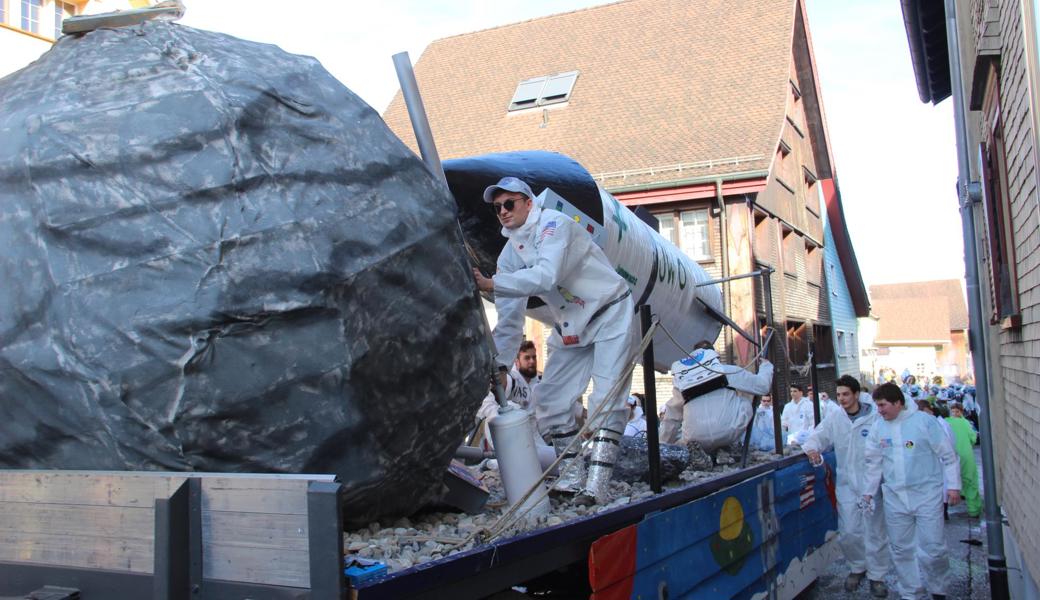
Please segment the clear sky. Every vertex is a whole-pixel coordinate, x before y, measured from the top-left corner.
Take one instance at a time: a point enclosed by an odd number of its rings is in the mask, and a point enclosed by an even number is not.
[[[964,277],[960,222],[954,189],[957,171],[951,103],[948,99],[936,107],[919,102],[898,1],[894,0],[808,0],[811,33],[822,86],[823,100],[847,219],[861,269],[867,284]],[[188,10],[184,24],[278,45],[287,51],[315,56],[336,77],[381,113],[398,88],[391,55],[408,50],[414,63],[430,41],[443,37],[599,4],[599,0],[526,0],[520,3],[488,0],[385,0],[377,3],[354,0],[310,0],[294,4],[282,0],[184,0]],[[294,15],[292,6],[307,6],[307,10]]]

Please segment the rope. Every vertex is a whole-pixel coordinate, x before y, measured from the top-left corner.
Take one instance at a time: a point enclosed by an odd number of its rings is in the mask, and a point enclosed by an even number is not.
[[[789,367],[795,370],[799,375],[803,377],[807,375],[811,368],[813,354],[810,352],[807,363],[802,364],[794,363],[790,356],[786,345],[782,345],[783,354]],[[692,356],[693,352],[688,351],[680,344],[675,339],[666,328],[662,324],[661,328],[675,347],[688,356]],[[759,359],[763,357],[768,348],[764,345],[750,360],[747,364],[742,367],[745,370],[749,370],[752,365]],[[718,374],[726,374],[726,372],[718,371],[714,370],[702,363],[698,363],[698,366],[710,372]],[[775,333],[775,329],[767,326],[767,330]]]
[[[473,532],[464,540],[450,547],[449,551],[469,544],[479,535],[486,534],[485,541],[489,542],[500,535],[542,501],[549,492],[548,488],[540,486],[553,470],[582,438],[585,433],[592,429],[592,425],[607,415],[602,414],[609,403],[607,399],[615,397],[634,369],[637,363],[630,361],[623,375],[614,384],[604,399],[570,442],[559,454],[554,462],[546,468],[542,474],[519,500],[512,505],[497,521],[488,528],[484,528]],[[641,341],[636,356],[641,356],[649,344],[660,324],[656,319]],[[520,510],[528,499],[540,489],[538,497],[521,513]],[[578,459],[582,459],[579,451]]]
[[[661,329],[672,343],[681,352],[692,357],[693,353],[688,351],[676,341],[667,328],[661,325]],[[768,349],[768,346],[762,346],[759,350],[750,360],[747,364],[740,368],[748,371],[752,365],[763,356]],[[706,364],[698,361],[697,365],[712,373],[721,374],[729,374],[725,371],[717,371],[712,369]],[[767,330],[774,331],[772,327],[767,327]]]

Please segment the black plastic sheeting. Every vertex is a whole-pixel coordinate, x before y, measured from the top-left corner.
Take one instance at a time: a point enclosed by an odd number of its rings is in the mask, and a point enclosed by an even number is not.
[[[494,273],[498,256],[506,241],[496,216],[483,200],[483,190],[506,176],[515,176],[525,181],[536,195],[548,187],[599,223],[603,224],[603,208],[597,184],[588,171],[572,158],[559,153],[532,150],[490,154],[444,161],[443,166],[450,189],[457,202],[464,234],[479,259],[481,269],[486,273]]]
[[[334,473],[346,484],[345,521],[356,526],[381,516],[407,515],[440,493],[443,473],[486,391],[491,359],[482,315],[462,245],[453,198],[368,106],[334,79],[314,59],[290,55],[277,48],[163,22],[63,38],[36,63],[0,81],[0,246],[4,282],[0,289],[0,467],[15,468]]]

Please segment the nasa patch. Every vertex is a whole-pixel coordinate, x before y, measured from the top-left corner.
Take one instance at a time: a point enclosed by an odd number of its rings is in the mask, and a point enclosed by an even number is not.
[[[862,436],[860,437],[867,437],[869,433],[869,430],[867,429],[861,429],[860,435]]]
[[[704,349],[699,349],[692,355],[686,358],[680,360],[681,364],[688,366],[693,366],[697,364],[701,363],[704,356]]]

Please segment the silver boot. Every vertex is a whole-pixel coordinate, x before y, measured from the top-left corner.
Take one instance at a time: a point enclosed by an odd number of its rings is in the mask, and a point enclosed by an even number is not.
[[[584,458],[580,455],[581,443],[577,441],[568,451],[567,448],[577,435],[578,429],[567,430],[563,427],[555,427],[550,432],[550,436],[553,447],[558,457],[563,456],[558,466],[559,476],[551,488],[551,492],[563,494],[575,494],[579,492],[585,479],[586,473]]]
[[[623,433],[609,429],[603,428],[598,430],[593,438],[588,476],[581,491],[576,499],[577,503],[586,505],[599,504],[606,504],[609,500],[609,485],[611,477],[620,449],[620,439]]]

